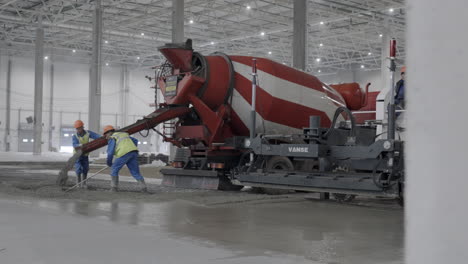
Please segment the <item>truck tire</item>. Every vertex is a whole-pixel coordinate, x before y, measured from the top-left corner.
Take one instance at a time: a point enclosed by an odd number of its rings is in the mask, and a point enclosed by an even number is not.
[[[266,171],[283,170],[289,171],[294,170],[294,166],[292,162],[288,157],[280,156],[273,156],[267,161],[266,166]],[[287,190],[270,188],[266,188],[260,187],[262,188],[259,188],[262,194],[263,193],[271,195],[278,195],[292,193],[295,191],[293,190]]]

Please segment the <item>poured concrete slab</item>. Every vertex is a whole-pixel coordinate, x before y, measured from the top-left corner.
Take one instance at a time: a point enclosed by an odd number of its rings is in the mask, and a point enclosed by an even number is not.
[[[243,192],[229,192],[177,189],[150,184],[151,195],[135,192],[135,184],[130,181],[123,184],[123,193],[107,193],[108,181],[98,180],[91,181],[92,190],[81,190],[65,194],[52,184],[56,178],[48,173],[28,173],[27,168],[0,168],[0,263],[5,256],[6,263],[30,263],[35,259],[44,263],[94,263],[125,263],[139,261],[150,263],[372,263],[403,263],[403,211],[391,200],[362,199],[351,205],[338,204],[332,201],[326,202],[310,199],[311,194],[297,194],[273,196]]]

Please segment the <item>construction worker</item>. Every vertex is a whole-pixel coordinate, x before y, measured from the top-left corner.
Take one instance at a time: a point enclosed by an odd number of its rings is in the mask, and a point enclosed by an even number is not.
[[[114,126],[108,125],[104,129],[104,135],[108,141],[107,158],[107,164],[111,169],[111,191],[118,191],[118,174],[121,168],[126,164],[132,176],[139,182],[142,192],[147,192],[147,187],[143,177],[140,173],[138,162],[138,140],[129,136],[129,134],[125,132],[115,132]],[[115,156],[115,161],[112,160]]]
[[[101,137],[100,135],[90,130],[86,131],[84,128],[84,123],[80,120],[76,120],[74,123],[74,127],[77,133],[72,136],[72,144],[75,149],[79,147],[84,144],[88,143],[92,139],[97,139]],[[86,179],[89,169],[89,160],[88,153],[81,156],[75,163],[75,170],[77,177],[77,183],[81,182],[81,181]],[[86,181],[78,187],[86,188],[87,186]],[[76,150],[73,151],[76,153]]]
[[[403,109],[405,108],[405,78],[406,66],[403,66],[400,71],[401,73],[401,79],[396,83],[395,88],[395,105],[396,105]]]

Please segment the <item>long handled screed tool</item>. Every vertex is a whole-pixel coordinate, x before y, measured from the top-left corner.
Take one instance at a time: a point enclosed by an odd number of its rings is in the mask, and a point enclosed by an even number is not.
[[[81,184],[94,177],[106,169],[110,167],[107,166],[103,168],[97,172],[83,180],[79,182],[73,186],[65,190],[65,192],[67,192],[75,188]]]

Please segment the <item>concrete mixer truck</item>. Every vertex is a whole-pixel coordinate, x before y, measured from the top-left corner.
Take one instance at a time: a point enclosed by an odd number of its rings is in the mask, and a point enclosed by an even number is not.
[[[338,201],[349,201],[356,195],[375,195],[401,198],[404,183],[403,168],[403,142],[392,139],[376,139],[376,125],[372,123],[358,124],[350,111],[362,108],[366,103],[366,94],[357,86],[328,86],[312,75],[265,58],[246,56],[232,56],[217,52],[206,56],[192,50],[191,39],[185,43],[172,43],[158,48],[167,61],[156,68],[154,80],[164,99],[164,103],[158,104],[156,111],[122,130],[131,133],[151,128],[177,147],[172,163],[172,168],[162,169],[163,179],[162,184],[167,186],[227,190],[239,190],[245,186],[250,186],[260,191],[269,192],[276,190],[321,192],[322,198],[327,198],[331,192]],[[106,145],[106,140],[96,140],[82,146],[81,152],[88,152]],[[169,136],[154,127],[168,120],[176,120]]]

